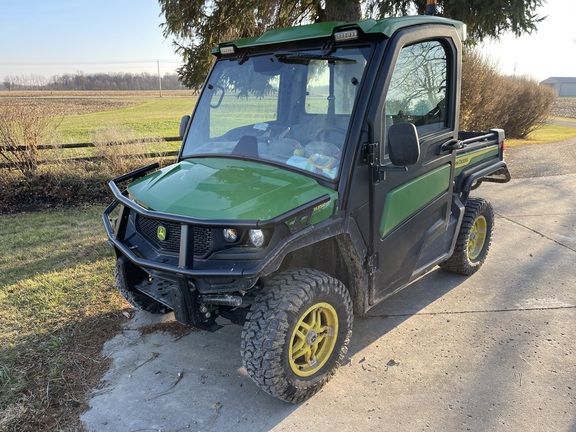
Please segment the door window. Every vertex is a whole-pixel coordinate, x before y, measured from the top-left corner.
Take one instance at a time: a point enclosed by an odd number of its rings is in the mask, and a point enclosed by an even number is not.
[[[396,123],[413,123],[416,127],[420,136],[443,128],[447,125],[446,100],[447,66],[447,53],[443,45],[437,41],[427,41],[404,47],[401,51],[393,73],[386,100],[386,128]]]

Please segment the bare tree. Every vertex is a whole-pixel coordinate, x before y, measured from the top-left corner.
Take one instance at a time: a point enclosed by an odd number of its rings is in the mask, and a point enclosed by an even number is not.
[[[26,178],[32,178],[36,175],[39,162],[39,147],[44,139],[59,126],[61,120],[49,116],[47,112],[38,105],[34,104],[24,104],[17,102],[7,103],[0,107],[0,156],[23,174]]]

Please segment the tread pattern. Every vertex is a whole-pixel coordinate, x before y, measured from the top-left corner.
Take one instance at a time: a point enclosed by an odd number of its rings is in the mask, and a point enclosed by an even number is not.
[[[466,204],[465,212],[453,254],[449,259],[439,265],[443,269],[455,273],[465,275],[471,275],[480,269],[486,258],[491,244],[494,224],[494,214],[492,206],[489,202],[481,198],[470,198]],[[478,259],[474,261],[469,260],[468,249],[469,239],[473,225],[479,216],[485,216],[487,223],[487,228],[485,244],[481,253]]]
[[[352,331],[353,312],[351,299],[347,289],[340,281],[322,272],[310,269],[291,269],[276,276],[257,296],[255,302],[247,316],[242,334],[241,353],[244,365],[249,375],[260,388],[273,396],[292,403],[300,402],[309,398],[322,388],[328,382],[342,362],[347,351]],[[320,301],[328,301],[336,310],[339,317],[339,326],[338,339],[331,357],[317,374],[307,378],[298,377],[291,371],[288,360],[288,338],[301,313],[312,304]]]

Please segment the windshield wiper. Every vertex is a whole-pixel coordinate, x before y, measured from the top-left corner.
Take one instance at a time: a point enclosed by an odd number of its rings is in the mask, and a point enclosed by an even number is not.
[[[325,60],[329,62],[334,62],[347,63],[351,64],[356,63],[356,60],[348,58],[329,55],[318,54],[314,54],[299,52],[280,51],[273,54],[280,62],[286,63],[290,63],[307,64],[312,60]]]

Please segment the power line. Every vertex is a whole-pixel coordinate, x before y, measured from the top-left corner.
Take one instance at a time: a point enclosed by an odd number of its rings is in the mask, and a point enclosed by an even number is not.
[[[9,66],[51,66],[74,65],[107,64],[147,64],[154,63],[155,66],[157,62],[163,63],[167,63],[178,64],[181,62],[174,60],[151,59],[147,60],[137,60],[115,61],[87,61],[69,62],[71,61],[63,62],[55,62],[39,63],[35,62],[7,63],[2,63],[2,67]]]
[[[177,68],[182,63],[176,60],[160,59],[134,59],[119,61],[112,60],[94,61],[82,61],[74,62],[70,61],[38,62],[10,62],[0,64],[0,78],[9,75],[18,75],[35,74],[47,76],[62,75],[66,74],[99,72],[116,73],[129,72],[127,73],[142,72],[146,72],[154,74],[160,69],[169,73],[175,73]]]

